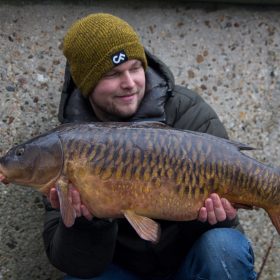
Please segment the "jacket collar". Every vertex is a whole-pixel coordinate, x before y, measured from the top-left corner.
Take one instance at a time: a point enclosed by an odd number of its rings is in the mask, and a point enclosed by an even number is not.
[[[146,86],[145,95],[142,101],[141,105],[136,113],[129,121],[138,121],[142,120],[157,121],[165,122],[166,119],[165,114],[165,105],[166,101],[174,86],[174,79],[172,74],[168,68],[158,59],[147,51],[146,50],[146,54],[148,62],[148,67],[146,71]]]

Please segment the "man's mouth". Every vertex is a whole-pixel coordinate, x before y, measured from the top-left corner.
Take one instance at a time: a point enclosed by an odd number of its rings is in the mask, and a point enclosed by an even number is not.
[[[122,94],[117,95],[117,97],[127,97],[132,96],[138,93],[137,92],[137,91],[133,92],[129,92]]]
[[[134,99],[136,94],[136,93],[132,93],[130,94],[115,96],[119,99],[125,101],[130,101]]]

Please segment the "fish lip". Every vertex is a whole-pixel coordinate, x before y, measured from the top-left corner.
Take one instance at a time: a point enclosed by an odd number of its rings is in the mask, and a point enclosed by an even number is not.
[[[4,169],[2,164],[0,162],[0,182],[6,185],[10,183],[9,182],[7,178],[4,174]],[[0,159],[1,161],[1,157]]]
[[[6,179],[4,179],[1,181],[0,182],[6,185],[9,185],[11,183]]]
[[[0,172],[0,182],[6,185],[10,183],[9,182],[5,176]]]

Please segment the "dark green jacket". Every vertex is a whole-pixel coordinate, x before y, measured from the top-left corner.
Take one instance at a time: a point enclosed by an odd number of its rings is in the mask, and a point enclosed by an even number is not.
[[[204,232],[212,228],[209,224],[196,221],[182,222],[158,221],[161,225],[161,239],[156,245],[141,239],[128,222],[124,219],[115,220],[111,222],[94,218],[90,223],[84,218],[77,218],[73,227],[67,229],[61,221],[59,211],[51,208],[49,203],[45,200],[46,208],[45,223],[43,235],[46,251],[51,263],[60,270],[77,277],[82,278],[92,277],[102,273],[111,261],[141,275],[152,275],[165,276],[175,271],[190,248],[198,237]],[[138,121],[151,120],[160,121],[176,128],[185,129],[209,133],[221,137],[227,138],[227,134],[216,114],[206,102],[197,94],[185,88],[174,85],[174,79],[168,68],[151,54],[147,53],[149,67],[146,73],[146,93],[140,108],[136,114],[129,121]],[[64,123],[78,121],[98,121],[88,103],[75,87],[68,70],[66,68],[65,82],[61,99],[59,115],[59,120]],[[239,225],[237,219],[231,222],[227,221],[215,225],[215,227],[230,227]]]

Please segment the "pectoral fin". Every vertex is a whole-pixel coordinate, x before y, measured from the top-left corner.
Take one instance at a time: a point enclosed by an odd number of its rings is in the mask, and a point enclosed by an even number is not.
[[[138,234],[142,239],[156,243],[159,241],[160,235],[160,228],[159,224],[152,220],[152,219],[142,216],[139,215],[130,210],[124,210],[123,213],[125,217],[129,222]]]
[[[66,227],[70,227],[74,224],[76,216],[76,213],[71,203],[71,197],[69,197],[69,194],[68,181],[63,178],[59,179],[55,186],[59,197],[60,206],[60,210],[62,218],[63,221]]]

